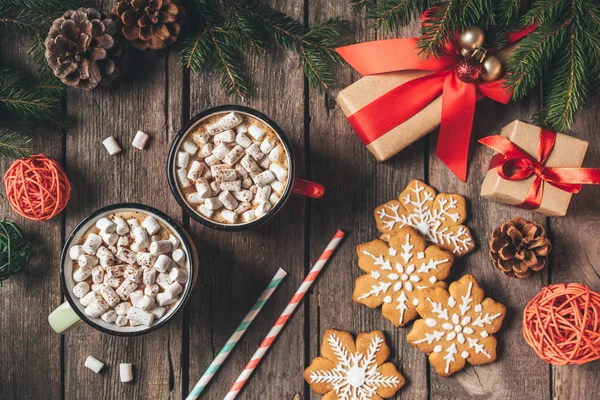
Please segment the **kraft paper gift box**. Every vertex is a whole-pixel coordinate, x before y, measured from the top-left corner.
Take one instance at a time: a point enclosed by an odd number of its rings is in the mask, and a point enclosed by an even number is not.
[[[523,203],[533,182],[536,178],[535,174],[523,180],[507,180],[501,177],[495,168],[488,170],[481,188],[481,197],[497,202],[512,205],[518,205]],[[556,142],[544,166],[549,167],[581,167],[588,147],[588,142],[557,132]],[[516,120],[502,128],[500,135],[507,138],[537,160],[538,154],[540,127]],[[566,215],[572,194],[543,181],[543,195],[540,207],[532,211],[548,216],[562,216]]]

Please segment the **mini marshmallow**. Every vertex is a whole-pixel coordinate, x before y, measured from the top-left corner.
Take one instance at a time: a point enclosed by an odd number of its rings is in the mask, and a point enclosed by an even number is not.
[[[142,267],[142,282],[146,285],[150,285],[154,284],[155,280],[156,280],[157,270],[153,268],[146,267]]]
[[[275,143],[274,141],[269,139],[270,138],[266,138],[261,142],[260,146],[260,150],[265,154],[267,154],[275,147]]]
[[[255,214],[257,218],[259,218],[267,214],[272,208],[272,206],[270,202],[266,202],[259,204],[259,205],[255,210]]]
[[[244,148],[240,145],[236,145],[223,159],[224,163],[232,166],[240,160],[245,154]]]
[[[234,169],[239,179],[244,179],[248,177],[249,176],[247,171],[242,167],[240,163],[236,163],[238,164],[235,164]]]
[[[215,181],[214,181],[210,183],[210,185],[212,193],[212,197],[216,197],[220,192],[220,189],[218,183]]]
[[[172,251],[172,245],[170,241],[168,240],[159,240],[161,241],[152,242],[150,245],[150,253],[154,255],[164,254]]]
[[[128,321],[126,317],[124,316],[118,316],[115,321],[115,324],[120,327],[122,327],[126,325]]]
[[[170,233],[168,240],[172,243],[172,247],[173,249],[177,249],[179,247],[180,243],[179,239],[173,235],[171,234]]]
[[[260,141],[264,134],[264,132],[262,129],[255,125],[250,125],[252,126],[248,127],[248,132],[256,141]]]
[[[285,187],[285,185],[279,181],[275,180],[277,181],[274,181],[269,184],[275,192],[280,193],[281,193],[284,191]]]
[[[120,378],[121,382],[125,382],[124,383],[132,381],[133,379],[132,365],[129,363],[120,363],[119,369],[120,373]]]
[[[161,229],[161,225],[159,223],[154,217],[150,216],[147,216],[142,223],[142,227],[144,227],[149,235],[153,235],[157,233]]]
[[[185,263],[186,257],[186,253],[182,250],[184,249],[178,249],[174,251],[173,251],[172,255],[171,255],[174,262],[181,266]]]
[[[97,257],[88,255],[81,255],[78,259],[77,261],[78,265],[82,268],[91,268],[97,265],[99,261]]]
[[[113,136],[109,136],[108,138],[104,139],[102,143],[110,155],[113,156],[121,152],[121,148],[116,140]]]
[[[144,271],[140,268],[135,267],[137,266],[130,265],[125,269],[124,274],[125,279],[128,280],[132,281],[138,284],[142,282],[143,272]]]
[[[275,180],[276,178],[275,174],[270,170],[267,170],[257,175],[253,178],[253,180],[258,187],[261,187],[267,185],[271,182]]]
[[[201,204],[204,203],[204,199],[202,195],[200,193],[196,192],[195,192],[187,195],[186,198],[187,202],[193,205],[197,204]]]
[[[230,165],[226,164],[218,164],[210,167],[211,172],[212,176],[214,176],[216,175],[218,171],[232,169],[232,168]]]
[[[265,155],[265,154],[261,152],[259,147],[257,144],[253,144],[246,149],[245,150],[246,154],[250,156],[254,161],[258,161],[262,159]]]
[[[136,290],[130,294],[130,302],[132,303],[133,307],[137,307],[139,308],[137,304],[140,299],[144,296],[144,294],[142,290]]]
[[[114,245],[118,240],[119,236],[118,234],[114,232],[110,233],[104,232],[100,232],[101,239],[102,237],[103,242],[110,246]]]
[[[115,311],[113,310],[108,310],[108,311],[101,315],[100,318],[104,321],[108,323],[113,323],[116,321],[117,315]]]
[[[165,293],[167,293],[174,297],[178,296],[183,290],[183,288],[179,282],[175,281],[174,282],[170,284],[166,289],[165,287]]]
[[[164,292],[162,293],[157,294],[156,299],[157,304],[162,307],[165,306],[175,303],[178,299],[175,297],[170,296],[168,293]]]
[[[269,201],[269,197],[271,193],[272,189],[271,186],[267,185],[259,188],[255,197],[255,202],[259,204]]]
[[[108,303],[102,299],[98,299],[94,302],[93,302],[86,307],[84,311],[86,315],[92,318],[97,318],[105,312],[110,308]]]
[[[85,253],[83,250],[81,245],[74,245],[76,246],[72,246],[69,250],[69,256],[71,260],[77,260],[79,256],[84,255]]]
[[[212,155],[212,152],[214,147],[212,143],[207,143],[202,147],[198,156],[203,159],[208,157]]]
[[[233,210],[238,206],[238,202],[233,196],[230,192],[225,190],[218,195],[218,198],[223,205],[223,206],[229,210]]]
[[[207,167],[205,163],[194,160],[191,165],[188,171],[187,176],[188,179],[193,181],[197,181],[199,178],[200,180],[208,168]]]
[[[154,298],[150,296],[144,295],[143,297],[139,299],[137,303],[137,307],[144,311],[146,311],[151,308],[154,304],[155,302]]]
[[[129,227],[126,222],[123,218],[119,217],[115,218],[113,222],[115,223],[115,232],[119,235],[124,235],[128,233],[129,231]]]
[[[255,219],[255,214],[254,210],[248,210],[242,214],[242,221],[247,222],[252,220]]]
[[[238,214],[242,214],[247,211],[251,209],[252,207],[251,203],[247,202],[241,202],[235,210],[236,213]]]
[[[212,172],[211,174],[210,170],[207,170],[203,176],[204,178],[208,180],[212,179]]]
[[[169,273],[170,278],[177,282],[181,283],[185,283],[187,280],[188,276],[187,271],[181,268],[171,268],[170,272]]]
[[[154,319],[154,315],[148,312],[135,307],[131,307],[127,313],[127,319],[134,325],[141,325],[150,326]]]
[[[187,153],[190,155],[195,155],[198,150],[198,146],[197,146],[193,143],[189,141],[186,141],[182,143],[182,149]]]
[[[221,182],[220,185],[220,189],[224,191],[235,192],[240,191],[241,189],[241,180],[234,180],[236,181],[231,181]]]
[[[138,130],[131,144],[131,146],[140,150],[144,150],[146,144],[150,136],[140,130]]]
[[[219,143],[214,149],[212,153],[213,156],[222,161],[230,150],[228,146],[223,143]]]
[[[109,286],[104,286],[100,289],[100,293],[103,298],[108,304],[111,308],[114,308],[120,302],[120,298],[119,297],[113,288]]]
[[[153,298],[157,295],[160,289],[159,285],[155,283],[148,285],[144,288],[144,294]]]
[[[274,163],[269,166],[269,170],[273,172],[279,181],[283,181],[286,180],[288,173],[287,169],[283,168],[278,164]]]
[[[186,152],[182,151],[178,151],[177,154],[176,159],[176,163],[177,167],[182,168],[186,168],[188,164],[190,155]]]
[[[280,197],[275,193],[271,193],[270,197],[269,198],[269,202],[273,205],[274,205],[278,202]]]
[[[171,265],[172,261],[173,260],[164,254],[160,254],[156,260],[156,261],[153,266],[153,268],[162,273],[166,271]]]
[[[131,265],[135,263],[137,258],[136,253],[124,247],[119,247],[117,251],[116,256],[121,261]]]
[[[253,193],[251,191],[247,190],[239,190],[241,191],[234,192],[233,195],[235,199],[241,202],[249,202],[251,201],[253,197]]]
[[[136,243],[141,247],[146,247],[149,243],[150,239],[147,231],[143,226],[139,226],[141,227],[138,227],[133,230],[133,234],[135,242]]]
[[[146,252],[141,252],[136,254],[136,261],[138,265],[143,266],[152,266],[156,260],[156,257],[150,253]]]
[[[207,144],[210,138],[209,134],[205,132],[201,133],[202,132],[194,132],[192,135],[192,140],[199,145],[202,146]]]
[[[177,170],[177,177],[180,184],[182,188],[187,188],[191,186],[191,184],[187,177],[187,174],[185,168],[180,168],[178,169]]]
[[[239,130],[237,136],[236,134],[235,142],[243,148],[247,148],[253,144],[252,140],[244,133],[246,132],[239,132]]]
[[[85,367],[91,370],[95,373],[99,373],[105,365],[100,361],[92,356],[88,356],[84,364]]]
[[[204,205],[207,209],[213,211],[217,210],[223,206],[223,205],[219,198],[217,197],[213,197],[205,200]]]
[[[111,278],[117,278],[122,277],[127,266],[128,265],[117,265],[115,266],[110,266],[106,268],[105,269],[106,277],[110,279]]]
[[[138,284],[130,280],[125,279],[122,283],[115,291],[118,296],[124,301],[129,299],[129,295],[138,287]]]
[[[276,146],[270,151],[268,157],[270,161],[275,162],[280,162],[280,146]]]
[[[214,138],[214,142],[217,143],[219,142],[224,143],[232,143],[235,139],[235,135],[233,131],[231,130],[226,130],[215,135]]]
[[[230,168],[228,169],[223,169],[216,171],[213,175],[216,181],[220,183],[220,182],[231,181],[235,181],[237,177],[237,175],[234,169]]]
[[[102,283],[95,283],[91,285],[91,290],[95,292],[99,292],[101,288],[103,288],[105,285]]]
[[[120,285],[122,280],[119,278],[108,278],[105,273],[104,284],[109,286],[113,288],[114,289],[118,288]]]
[[[104,246],[100,246],[96,252],[96,256],[99,260],[100,264],[102,267],[106,267],[110,266],[114,264],[114,256],[112,252]]]
[[[251,178],[246,178],[242,180],[242,185],[241,185],[243,189],[249,189],[253,184],[253,182]]]
[[[205,205],[202,205],[198,207],[197,210],[199,213],[207,218],[211,218],[214,212],[214,211],[208,209]]]
[[[98,235],[93,233],[89,233],[83,245],[82,246],[82,250],[88,254],[92,255],[96,253],[97,249],[99,248],[102,243],[102,238]]]
[[[84,296],[80,299],[80,304],[85,307],[86,307],[95,302],[102,299],[102,297],[99,292],[94,291],[90,291]]]
[[[219,126],[225,130],[234,128],[235,127],[242,123],[242,119],[238,114],[234,112],[231,112],[220,118],[218,122]]]
[[[155,315],[156,319],[160,319],[161,318],[165,315],[166,311],[166,308],[164,307],[156,307],[149,311]]]
[[[139,226],[140,226],[139,221],[135,218],[131,218],[126,221],[130,229],[130,231],[134,231],[132,230]]]
[[[78,283],[73,287],[72,292],[75,297],[79,298],[83,298],[90,290],[90,286],[87,282],[83,281]]]
[[[92,281],[97,284],[99,284],[103,283],[104,279],[104,269],[100,266],[96,266],[92,268],[91,276],[92,274]]]
[[[264,170],[268,169],[271,163],[267,156],[265,156],[261,161],[260,159],[259,166]]]
[[[239,216],[238,215],[235,211],[227,210],[222,210],[220,213],[221,217],[228,222],[232,224],[236,222]]]
[[[216,157],[214,155],[210,155],[204,159],[204,162],[209,166],[213,166],[219,164],[220,164],[220,160]]]
[[[132,304],[129,302],[121,302],[115,306],[114,311],[120,316],[125,316],[130,308],[132,307]]]
[[[241,159],[240,163],[245,170],[250,174],[256,173],[260,173],[261,171],[260,167],[258,165],[251,156],[247,155]]]
[[[157,284],[164,289],[165,289],[171,284],[174,282],[167,273],[161,273],[157,276],[156,283]]]
[[[99,230],[104,232],[109,233],[115,232],[116,228],[116,223],[112,221],[108,218],[104,217],[96,221],[95,225]]]

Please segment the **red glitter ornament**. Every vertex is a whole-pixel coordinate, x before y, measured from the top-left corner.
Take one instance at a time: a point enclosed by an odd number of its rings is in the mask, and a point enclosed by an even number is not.
[[[483,71],[483,67],[480,62],[472,58],[461,58],[457,63],[455,67],[455,71],[458,78],[462,81],[468,83],[474,83],[478,81]]]
[[[600,359],[600,294],[592,291],[586,286],[576,283],[556,284],[546,287],[531,300],[524,310],[522,331],[526,341],[542,359],[551,364],[563,365],[568,364],[583,364]]]
[[[58,163],[42,154],[14,161],[4,176],[4,181],[6,188],[7,199],[15,211],[26,218],[38,221],[45,221],[52,218],[64,209],[70,197],[71,187],[66,174]]]

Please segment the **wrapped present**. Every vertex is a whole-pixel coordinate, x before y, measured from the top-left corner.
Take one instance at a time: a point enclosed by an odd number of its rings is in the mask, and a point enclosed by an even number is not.
[[[481,196],[487,199],[516,206],[520,208],[532,210],[546,216],[565,216],[573,193],[579,193],[582,184],[600,184],[600,168],[581,168],[589,143],[567,135],[550,131],[521,121],[516,120],[501,129],[500,134],[483,138],[479,142],[499,153],[492,158],[481,189]]]
[[[461,180],[466,181],[468,152],[475,104],[480,98],[487,97],[502,103],[509,103],[512,93],[505,89],[505,80],[501,78],[491,81],[478,80],[468,81],[458,68],[465,59],[460,56],[460,46],[455,43],[449,43],[444,54],[439,57],[423,58],[417,47],[417,38],[406,38],[374,41],[347,46],[337,49],[339,54],[364,77],[339,93],[337,101],[359,138],[378,160],[383,162],[440,125],[440,131],[436,154]],[[514,48],[514,43],[536,27],[531,27],[522,31],[511,33],[509,40],[510,45],[497,52],[489,51],[501,60],[505,60]]]

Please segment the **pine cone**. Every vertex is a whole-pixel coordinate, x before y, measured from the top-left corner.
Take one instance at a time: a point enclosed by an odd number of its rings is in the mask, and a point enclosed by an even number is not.
[[[181,30],[185,15],[184,8],[178,4],[180,0],[117,0],[111,12],[114,17],[120,20],[120,24],[122,33],[125,38],[132,43],[135,48],[142,50],[151,49],[156,50],[163,49],[168,45],[176,42]]]
[[[66,11],[63,16],[55,20],[52,24],[45,42],[45,57],[55,76],[67,85],[90,90],[100,85],[107,86],[125,71],[127,55],[123,46],[114,36],[116,32],[116,25],[108,15],[91,8],[81,8],[79,9]]]
[[[490,256],[493,262],[494,266],[508,276],[515,276],[519,278],[526,278],[533,274],[534,271],[539,271],[547,265],[547,257],[552,247],[550,242],[546,237],[545,229],[540,225],[532,221],[527,221],[520,217],[516,217],[502,225],[501,227],[494,229],[490,243]]]

